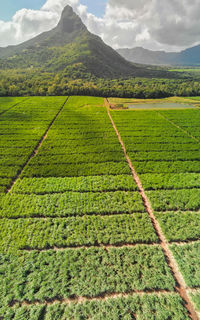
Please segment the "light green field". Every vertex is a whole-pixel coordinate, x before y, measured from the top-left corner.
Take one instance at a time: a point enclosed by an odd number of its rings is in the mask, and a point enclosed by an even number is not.
[[[145,110],[161,110],[165,109],[168,110],[175,109],[173,110],[180,109],[193,109],[197,107],[200,107],[200,101],[199,97],[189,97],[185,98],[177,97],[169,97],[171,98],[159,99],[129,99],[113,98],[109,98],[109,101],[112,106],[113,109],[124,109]]]
[[[0,100],[0,110],[5,110],[0,116],[0,265],[0,319],[13,320],[133,320],[190,320],[189,313],[186,305],[176,288],[176,279],[158,236],[159,232],[153,223],[149,211],[150,206],[166,240],[166,246],[173,254],[179,267],[179,272],[186,282],[188,292],[199,286],[200,265],[198,256],[200,235],[200,108],[154,111],[154,105],[164,100],[109,99],[112,104],[130,104],[151,103],[152,110],[114,110],[109,108],[103,98],[87,97],[33,97],[14,105],[15,101]],[[134,179],[120,142],[121,141],[141,183],[147,202],[146,206],[139,190],[140,184]],[[174,98],[164,99],[165,103],[195,103],[195,98]],[[199,295],[189,295],[189,300],[199,308]],[[116,134],[114,124],[121,138]],[[6,109],[4,105],[13,106]]]
[[[170,69],[169,71],[174,72],[178,72],[185,73],[183,72],[194,73],[200,73],[200,67],[197,67],[193,68],[185,68],[181,69],[181,68],[174,69]]]

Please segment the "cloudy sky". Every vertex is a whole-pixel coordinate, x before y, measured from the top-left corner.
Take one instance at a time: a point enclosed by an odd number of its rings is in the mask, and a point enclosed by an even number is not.
[[[200,0],[98,0],[8,0],[0,2],[0,46],[6,46],[20,43],[33,37],[44,31],[50,30],[58,23],[62,10],[67,4],[71,5],[80,16],[90,31],[102,37],[105,42],[115,48],[124,47],[131,47],[142,46],[148,49],[172,51],[178,51],[195,45],[200,44]]]

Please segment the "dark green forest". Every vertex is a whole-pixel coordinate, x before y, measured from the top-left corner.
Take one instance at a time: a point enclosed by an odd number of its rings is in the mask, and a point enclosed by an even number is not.
[[[120,97],[129,98],[133,97],[138,98],[161,98],[173,96],[200,96],[200,83],[199,79],[189,78],[184,78],[184,74],[180,79],[137,78],[119,79],[110,79],[98,78],[84,70],[84,66],[78,65],[69,66],[64,72],[53,73],[29,68],[24,70],[20,69],[4,70],[0,70],[0,96],[48,96],[71,95],[82,95]]]

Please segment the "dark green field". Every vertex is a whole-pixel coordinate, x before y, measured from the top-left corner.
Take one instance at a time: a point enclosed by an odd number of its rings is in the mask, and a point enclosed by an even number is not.
[[[79,320],[87,319],[105,320],[184,320],[197,317],[200,310],[200,154],[200,109],[135,111],[135,110],[109,110],[109,104],[103,98],[87,97],[28,97],[26,98],[0,98],[0,246],[0,319],[11,320]]]

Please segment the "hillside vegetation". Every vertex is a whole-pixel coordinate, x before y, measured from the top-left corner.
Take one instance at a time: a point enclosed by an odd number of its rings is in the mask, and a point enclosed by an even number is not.
[[[138,76],[164,76],[168,73],[162,69],[158,71],[155,69],[133,64],[127,61],[123,58],[114,50],[108,46],[97,36],[89,32],[79,17],[75,14],[70,6],[66,6],[63,12],[60,20],[58,24],[55,28],[19,45],[0,49],[0,69],[22,69],[31,68],[36,70],[39,68],[41,72],[56,72],[60,71],[69,72],[74,69],[81,74],[88,73],[93,76],[106,78]]]
[[[176,95],[181,95],[192,96],[200,94],[200,87],[199,82],[195,81],[193,77],[184,73],[169,71],[165,68],[148,66],[138,64],[134,64],[127,61],[114,50],[108,46],[97,36],[89,32],[79,17],[75,14],[69,5],[64,9],[59,23],[55,28],[17,46],[10,46],[6,48],[0,48],[0,96],[46,95],[86,95],[107,96],[130,97],[147,98],[162,97]]]

